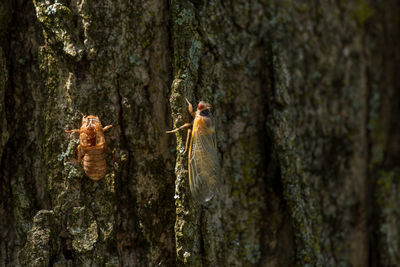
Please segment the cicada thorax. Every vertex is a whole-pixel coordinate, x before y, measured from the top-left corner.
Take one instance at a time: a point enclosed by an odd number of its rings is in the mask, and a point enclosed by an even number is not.
[[[97,140],[97,134],[95,129],[94,128],[90,128],[89,130],[88,128],[88,132],[87,136],[88,140],[87,141],[88,145],[92,147],[92,146],[96,146]]]
[[[80,140],[83,156],[83,164],[84,170],[87,176],[93,180],[98,180],[105,176],[107,170],[106,166],[106,162],[104,150],[105,146],[105,139],[103,129],[101,123],[97,117],[89,117],[83,120],[83,124],[81,128],[81,133]]]
[[[197,124],[197,131],[198,129],[200,133],[204,133],[206,134],[211,132],[209,131],[215,131],[214,119],[210,112],[207,116],[200,115],[196,115],[194,124]]]

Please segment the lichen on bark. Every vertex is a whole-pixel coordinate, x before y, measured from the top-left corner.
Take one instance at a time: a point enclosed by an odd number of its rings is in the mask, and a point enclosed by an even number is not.
[[[400,144],[398,63],[399,22],[397,18],[400,8],[397,2],[347,1],[322,2],[308,1],[172,1],[7,0],[0,3],[0,218],[0,257],[0,266],[211,266],[399,266],[399,235],[397,203],[399,187],[397,180]],[[211,103],[216,121],[218,149],[222,173],[220,194],[204,206],[194,202],[188,186],[187,155],[182,155],[185,146],[186,131],[168,136],[165,131],[191,121],[185,98],[195,106],[202,100]],[[97,114],[104,125],[112,124],[113,128],[106,134],[107,145],[120,160],[120,165],[107,156],[107,175],[100,181],[89,180],[76,160],[77,135],[64,134],[66,130],[79,128],[82,115]]]
[[[71,264],[84,265],[107,265],[168,264],[174,259],[173,238],[173,226],[172,205],[163,208],[159,203],[173,202],[172,182],[173,158],[169,152],[172,141],[162,133],[166,128],[166,97],[168,90],[168,60],[165,53],[167,46],[164,3],[155,1],[142,4],[120,1],[116,4],[112,1],[100,3],[85,1],[29,1],[15,3],[16,16],[21,18],[15,26],[23,28],[28,19],[35,18],[34,31],[23,31],[24,37],[32,42],[16,51],[12,62],[19,62],[18,56],[32,49],[34,57],[31,61],[35,76],[26,78],[35,87],[32,117],[38,121],[36,129],[27,128],[9,142],[7,151],[2,154],[6,165],[11,168],[10,161],[13,157],[10,149],[16,146],[16,153],[29,155],[17,138],[31,137],[29,142],[40,148],[30,160],[15,162],[16,171],[12,173],[5,172],[5,177],[10,181],[13,210],[17,223],[14,230],[9,229],[10,235],[18,233],[14,243],[6,244],[12,248],[4,260],[10,264],[20,264],[19,259],[29,263],[29,250],[34,249],[35,235],[43,229],[32,222],[32,218],[47,210],[53,214],[59,224],[48,238],[48,243],[62,244],[38,262],[50,262],[55,265]],[[79,128],[82,114],[94,114],[99,116],[104,125],[113,124],[113,128],[106,136],[107,144],[121,160],[121,165],[114,164],[109,157],[107,176],[98,182],[90,181],[76,162],[77,136],[64,134],[65,129]],[[17,100],[7,106],[17,110],[20,102],[32,105],[28,96],[9,90],[7,94]],[[21,82],[23,68],[17,67],[9,87],[15,86],[25,90],[29,90],[25,83]],[[14,133],[24,126],[15,121],[10,127]],[[32,168],[34,175],[27,177],[24,173],[24,167]],[[37,186],[37,195],[28,193],[31,186]],[[20,258],[16,257],[19,251],[18,245],[24,248]],[[23,120],[30,118],[26,113],[17,117]],[[20,37],[12,35],[11,40],[17,43]],[[7,124],[14,115],[10,109]],[[31,228],[32,234],[25,236]]]
[[[37,213],[33,219],[33,224],[32,228],[28,231],[27,236],[27,241],[24,247],[20,253],[20,262],[22,265],[37,266],[49,266],[52,261],[52,258],[60,245],[55,242],[56,238],[57,227],[57,223],[55,219],[53,211],[42,210]]]
[[[185,96],[196,106],[200,99],[213,104],[217,128],[218,149],[222,164],[222,184],[221,195],[202,208],[194,203],[188,190],[187,157],[180,154],[184,149],[186,135],[183,131],[177,134],[176,197],[176,207],[177,219],[175,225],[178,263],[198,266],[205,265],[256,265],[266,260],[269,245],[264,246],[262,242],[267,240],[273,244],[274,237],[267,237],[264,222],[266,209],[271,212],[270,216],[277,220],[281,220],[277,206],[267,204],[268,200],[279,202],[277,193],[267,187],[267,181],[273,179],[273,174],[269,176],[261,170],[269,163],[267,154],[269,144],[265,137],[265,120],[266,108],[263,103],[267,95],[268,85],[263,86],[265,79],[264,69],[267,63],[264,59],[266,46],[263,42],[263,37],[266,8],[257,3],[254,9],[244,3],[233,3],[229,6],[219,3],[200,3],[171,1],[172,22],[172,41],[174,53],[174,78],[170,100],[175,128],[190,120],[185,101]],[[280,231],[276,228],[270,231],[275,234]],[[286,260],[274,258],[277,262]],[[266,191],[270,193],[267,197]]]

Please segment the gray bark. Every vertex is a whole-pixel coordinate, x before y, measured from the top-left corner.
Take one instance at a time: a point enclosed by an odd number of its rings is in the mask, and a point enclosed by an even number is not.
[[[399,73],[400,7],[396,1],[329,1],[321,3],[310,1],[145,1],[8,0],[0,2],[0,261],[0,266],[352,266],[399,266],[399,176],[400,125],[397,119],[400,107]],[[189,191],[187,155],[182,155],[186,139],[186,130],[168,136],[165,131],[191,121],[185,97],[195,105],[201,100],[213,104],[216,121],[218,150],[222,170],[220,195],[202,207],[194,201]],[[113,129],[106,133],[107,144],[120,160],[120,165],[109,157],[106,177],[99,181],[90,181],[76,160],[77,136],[64,133],[66,129],[79,129],[82,115],[98,115],[104,125],[113,124]]]

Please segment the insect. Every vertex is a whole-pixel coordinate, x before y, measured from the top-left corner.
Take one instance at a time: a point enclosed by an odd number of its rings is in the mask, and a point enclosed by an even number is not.
[[[80,133],[79,138],[80,142],[77,148],[78,157],[78,161],[80,164],[83,155],[83,167],[86,174],[90,179],[94,180],[98,180],[104,177],[106,173],[106,161],[104,152],[110,152],[106,146],[104,132],[112,127],[112,125],[109,125],[103,128],[101,122],[97,116],[90,115],[88,116],[83,116],[81,128],[79,129],[69,130],[65,133]]]
[[[189,153],[188,157],[189,173],[189,183],[191,192],[195,200],[202,203],[206,203],[216,195],[219,189],[220,182],[219,184],[220,169],[216,143],[216,135],[214,119],[212,113],[211,114],[212,105],[202,101],[198,104],[196,112],[194,112],[192,104],[187,100],[189,113],[194,117],[193,123],[187,123],[176,129],[165,132],[168,133],[173,133],[185,128],[192,126],[188,130],[184,155],[188,149],[189,137],[190,135]]]

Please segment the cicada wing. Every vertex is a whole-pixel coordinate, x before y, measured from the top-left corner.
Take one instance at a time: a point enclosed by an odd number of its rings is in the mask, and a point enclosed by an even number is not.
[[[215,196],[219,190],[220,182],[219,184],[220,169],[217,151],[215,130],[211,129],[208,129],[200,131],[193,129],[193,131],[189,156],[189,180],[191,192],[194,198],[199,202],[203,203],[207,202]]]

